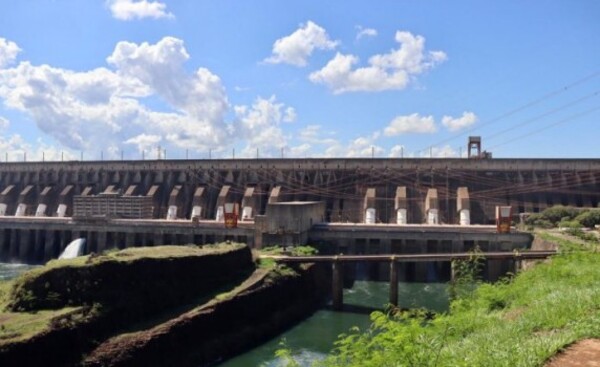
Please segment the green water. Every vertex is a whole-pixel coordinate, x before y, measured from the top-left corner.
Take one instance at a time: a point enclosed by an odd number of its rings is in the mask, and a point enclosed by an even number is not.
[[[8,280],[12,279],[16,277],[22,273],[30,269],[37,267],[39,267],[35,265],[19,264],[4,263],[0,263],[0,281]]]
[[[264,366],[273,367],[282,365],[281,361],[274,357],[274,353],[279,347],[281,340],[285,339],[287,346],[292,350],[297,361],[303,366],[309,366],[312,360],[321,358],[331,350],[333,343],[339,334],[348,332],[351,327],[356,326],[364,331],[370,324],[368,310],[380,309],[388,302],[389,292],[389,282],[356,281],[352,289],[344,289],[344,312],[336,312],[326,309],[320,310],[291,329],[250,351],[220,364],[219,367],[245,367]],[[433,311],[441,312],[448,309],[447,285],[443,283],[407,283],[399,282],[399,302],[401,308],[426,308]]]

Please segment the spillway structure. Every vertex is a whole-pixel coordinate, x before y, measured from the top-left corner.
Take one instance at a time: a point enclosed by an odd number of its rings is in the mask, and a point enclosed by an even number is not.
[[[598,207],[600,200],[600,159],[505,159],[473,157],[469,158],[388,158],[161,160],[124,161],[10,162],[0,164],[0,261],[19,261],[40,263],[57,257],[73,239],[86,238],[88,252],[100,252],[106,249],[167,244],[208,243],[229,239],[248,243],[255,247],[277,244],[290,245],[317,241],[331,243],[336,251],[359,252],[464,251],[475,245],[489,246],[493,249],[522,246],[526,235],[515,233],[503,235],[494,233],[495,207],[499,205],[512,206],[514,214],[538,212],[557,204],[579,207]],[[234,228],[225,228],[224,221],[228,204],[236,204],[238,225]]]

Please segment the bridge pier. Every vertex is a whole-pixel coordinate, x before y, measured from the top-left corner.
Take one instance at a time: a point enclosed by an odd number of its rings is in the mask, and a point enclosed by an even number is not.
[[[332,306],[334,310],[341,310],[343,306],[343,264],[336,259],[332,263]]]
[[[398,264],[395,260],[395,256],[392,256],[390,264],[390,289],[389,300],[390,304],[394,306],[398,306]]]
[[[521,258],[516,255],[513,261],[513,265],[514,267],[513,271],[515,275],[521,271],[523,266],[523,264]]]

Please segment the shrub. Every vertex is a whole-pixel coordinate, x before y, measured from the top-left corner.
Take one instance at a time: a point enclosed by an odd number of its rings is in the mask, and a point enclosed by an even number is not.
[[[563,228],[581,228],[582,226],[583,225],[579,222],[575,220],[562,220],[558,225],[558,227]]]
[[[587,211],[583,212],[576,217],[575,220],[579,222],[585,227],[589,228],[593,228],[595,225],[600,224],[600,210],[589,210],[591,211]]]
[[[559,221],[570,220],[574,219],[580,212],[580,210],[576,208],[567,206],[567,207],[561,205],[557,205],[546,209],[541,213],[541,217],[546,220],[554,224],[558,223]]]

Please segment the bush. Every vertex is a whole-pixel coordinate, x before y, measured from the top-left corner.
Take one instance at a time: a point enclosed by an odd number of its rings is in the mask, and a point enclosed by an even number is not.
[[[600,224],[600,210],[589,210],[591,211],[587,211],[583,212],[576,217],[575,220],[579,222],[585,227],[589,228],[593,228],[595,225]]]
[[[558,225],[559,228],[581,228],[582,226],[583,225],[579,222],[575,220],[562,220]]]
[[[561,205],[557,205],[546,209],[541,213],[541,217],[546,220],[554,224],[559,223],[557,222],[568,220],[572,220],[580,213],[579,209],[572,207],[566,207]]]

